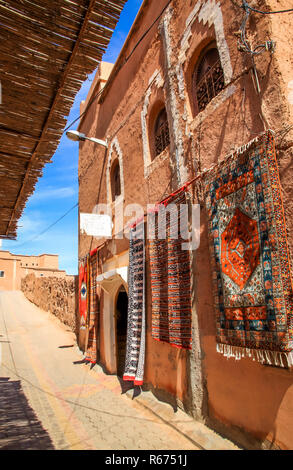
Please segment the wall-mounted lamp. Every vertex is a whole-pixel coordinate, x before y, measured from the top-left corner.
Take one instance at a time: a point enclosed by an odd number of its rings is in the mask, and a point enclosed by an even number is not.
[[[108,143],[107,142],[96,138],[84,136],[86,135],[82,133],[74,130],[69,130],[71,131],[67,131],[66,134],[69,139],[73,141],[83,141],[88,140],[96,143],[101,145],[105,147],[108,147]]]

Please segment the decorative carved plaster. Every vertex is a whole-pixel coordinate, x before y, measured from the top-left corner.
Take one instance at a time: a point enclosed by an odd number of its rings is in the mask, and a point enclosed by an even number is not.
[[[192,36],[192,27],[195,21],[201,22],[205,25],[214,26],[216,38],[216,42],[223,71],[225,84],[228,85],[231,81],[233,74],[228,45],[225,38],[221,5],[214,0],[209,0],[205,3],[197,2],[195,6],[186,21],[186,28],[182,37],[179,55],[179,60],[176,67],[179,95],[182,101],[186,101],[186,93],[183,66],[187,58],[187,52],[190,47],[190,40]],[[194,119],[190,116],[187,120],[185,132],[189,136],[189,124],[194,129],[199,124],[221,104],[232,95],[233,95],[236,89],[235,85],[230,85],[216,96],[198,116]]]
[[[111,167],[112,161],[112,154],[115,149],[118,157],[120,172],[121,194],[116,201],[124,200],[124,182],[123,159],[123,154],[121,150],[117,136],[113,139],[113,140],[110,147],[106,171],[107,196],[107,202],[108,204],[115,203],[115,201],[112,201],[111,187],[110,174]]]
[[[192,35],[192,26],[196,20],[203,23],[205,25],[214,26],[217,46],[224,74],[225,84],[227,85],[231,81],[233,72],[230,58],[229,49],[225,38],[223,20],[221,6],[214,0],[209,0],[205,3],[197,2],[193,10],[186,21],[186,28],[181,41],[181,46],[179,54],[179,64],[182,66],[186,59],[186,53],[190,46],[189,42]]]
[[[145,96],[143,107],[141,114],[142,135],[143,145],[144,172],[145,179],[153,170],[157,166],[154,164],[155,160],[152,162],[151,157],[149,143],[149,135],[147,121],[148,110],[153,86],[157,88],[161,88],[164,84],[164,79],[163,81],[160,71],[156,70],[149,80],[148,87],[146,91]]]
[[[168,7],[164,16],[161,28],[166,62],[169,91],[169,104],[171,116],[172,132],[174,141],[175,153],[175,161],[178,184],[181,184],[187,180],[188,174],[188,170],[184,163],[184,152],[182,131],[180,125],[180,114],[178,108],[175,90],[175,80],[176,74],[174,74],[174,70],[172,62],[172,57],[174,57],[169,30],[169,26],[172,16],[172,8]]]

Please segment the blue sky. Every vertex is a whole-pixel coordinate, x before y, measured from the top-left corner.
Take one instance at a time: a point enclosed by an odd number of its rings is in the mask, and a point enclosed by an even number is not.
[[[77,207],[52,228],[41,236],[37,236],[64,214],[78,202],[78,144],[70,141],[64,134],[51,163],[47,164],[44,169],[42,178],[40,178],[35,191],[28,201],[19,223],[18,236],[16,241],[2,241],[2,248],[16,254],[38,255],[44,253],[59,254],[59,268],[66,270],[68,274],[77,274],[78,252],[78,211]],[[103,57],[104,61],[114,63],[121,49],[143,0],[128,0],[121,15],[119,22],[114,32],[107,51]],[[79,116],[79,110],[80,102],[85,99],[90,88],[94,75],[93,73],[84,84],[77,95],[68,119],[68,124]],[[72,128],[77,128],[78,122]]]

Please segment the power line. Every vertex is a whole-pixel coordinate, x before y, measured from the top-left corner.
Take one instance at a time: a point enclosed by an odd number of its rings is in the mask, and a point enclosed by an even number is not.
[[[251,50],[246,40],[245,33],[245,28],[246,24],[249,14],[249,10],[253,11],[260,14],[269,14],[286,13],[293,12],[293,9],[266,12],[254,8],[249,5],[246,0],[244,0],[241,6],[237,4],[237,6],[245,10],[246,12],[246,16],[243,21],[241,27],[241,39],[246,51],[253,55],[257,55],[261,53],[265,49],[270,49],[271,47],[270,41],[268,41],[264,44],[259,45],[253,50]],[[150,26],[143,34],[137,42],[129,54],[121,65],[119,71],[121,70],[131,57],[139,45],[141,43],[148,33],[157,22],[163,14],[172,1],[173,0],[169,0],[158,16],[153,22]],[[75,124],[79,119],[85,115],[90,107],[94,102],[102,93],[106,87],[103,87],[100,91],[93,96],[87,105],[84,111],[75,119],[69,124],[64,128],[63,134]],[[61,220],[76,207],[79,205],[77,203],[63,215],[43,231],[31,239],[25,242],[17,247],[21,247],[30,242],[34,240],[45,233],[49,230]]]
[[[125,61],[120,65],[119,72],[123,67],[128,61],[133,54],[136,49],[148,33],[157,22],[163,14],[172,1],[173,0],[169,0],[158,16],[153,22],[150,26],[143,34],[137,42],[129,54],[125,59]],[[81,114],[64,129],[63,133],[67,131],[73,125],[83,116],[85,115],[90,107],[96,99],[99,95],[100,96],[107,85],[105,85],[97,94],[92,97],[85,109]]]
[[[125,61],[120,65],[119,72],[122,68],[128,61],[133,54],[136,49],[148,33],[157,22],[163,14],[172,1],[173,0],[169,0],[158,16],[137,42],[129,54],[125,59]],[[75,124],[81,117],[85,115],[90,107],[97,98],[101,95],[104,90],[106,86],[106,84],[102,89],[91,98],[84,111],[75,119],[69,124],[64,128],[63,134]],[[34,237],[26,241],[20,245],[15,247],[19,248],[30,242],[34,241],[37,238],[45,233],[55,225],[61,220],[76,207],[79,205],[77,203],[63,215],[43,231]]]
[[[97,94],[93,96],[91,100],[89,102],[84,111],[73,121],[64,129],[63,134],[69,129],[85,114],[96,99],[100,96],[103,91],[105,87],[103,87]]]
[[[142,41],[144,38],[156,23],[160,18],[167,8],[171,2],[173,0],[169,0],[161,12],[158,16],[153,22],[150,26],[141,37],[132,50],[128,56],[127,56],[123,65],[128,61],[138,46]]]
[[[75,204],[75,205],[70,208],[67,212],[60,217],[54,222],[41,232],[35,236],[30,239],[26,240],[26,241],[19,245],[16,245],[15,248],[19,248],[23,246],[28,243],[29,243],[33,241],[45,233],[58,223],[60,221],[64,218],[75,208],[80,204],[78,203]]]
[[[247,40],[246,35],[246,27],[248,19],[251,13],[252,7],[249,6],[246,0],[242,0],[242,5],[232,2],[237,6],[245,11],[245,16],[241,24],[240,29],[240,34],[241,44],[239,48],[240,50],[248,53],[253,57],[262,53],[266,50],[273,53],[275,49],[275,42],[271,40],[265,41],[265,43],[257,45],[254,49],[251,48]],[[262,12],[258,11],[260,13]]]
[[[257,12],[255,13],[266,14],[273,14],[286,13],[293,12],[293,9],[289,9],[276,11],[262,11],[254,8],[249,5],[248,4],[245,0],[243,0],[243,4],[241,8],[245,8],[246,7],[252,11]]]

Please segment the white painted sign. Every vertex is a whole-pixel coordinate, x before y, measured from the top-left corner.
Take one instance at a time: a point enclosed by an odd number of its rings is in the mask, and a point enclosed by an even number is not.
[[[88,235],[93,236],[97,238],[112,238],[112,221],[110,216],[106,214],[94,214],[80,213],[80,229],[81,233],[85,233]]]

